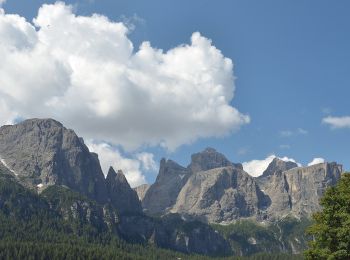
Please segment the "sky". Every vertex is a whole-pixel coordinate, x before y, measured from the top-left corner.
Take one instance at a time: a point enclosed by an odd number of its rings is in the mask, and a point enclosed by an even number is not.
[[[0,0],[3,9],[0,13],[0,112],[0,125],[13,123],[30,117],[53,117],[85,138],[90,150],[98,153],[104,171],[110,165],[123,169],[130,183],[135,186],[144,182],[154,182],[161,157],[170,158],[185,166],[189,164],[191,154],[212,146],[234,162],[242,162],[252,175],[258,175],[274,156],[295,161],[303,165],[325,161],[337,161],[350,170],[348,151],[350,144],[350,110],[347,103],[350,93],[350,2],[346,0],[331,1],[317,0],[302,1],[273,0],[215,1],[135,1],[82,0],[78,1],[38,1]]]

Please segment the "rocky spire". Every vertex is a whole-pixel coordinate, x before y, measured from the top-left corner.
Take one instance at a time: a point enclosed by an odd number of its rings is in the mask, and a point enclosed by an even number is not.
[[[138,198],[137,194],[130,186],[125,176],[121,170],[116,171],[110,166],[106,180],[106,186],[108,195],[110,199],[111,203],[121,214],[128,213],[141,213],[142,211],[141,204]]]

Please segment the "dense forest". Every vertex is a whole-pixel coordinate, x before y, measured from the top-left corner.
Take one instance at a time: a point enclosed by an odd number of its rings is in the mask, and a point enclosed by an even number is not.
[[[210,259],[201,255],[188,255],[169,250],[158,248],[152,245],[131,244],[119,239],[117,235],[100,223],[97,217],[94,223],[89,222],[80,216],[71,217],[63,215],[65,208],[74,205],[73,201],[82,201],[91,208],[94,209],[95,204],[83,196],[64,187],[52,186],[39,195],[19,184],[12,176],[0,173],[0,259]],[[300,259],[300,257],[282,255],[259,254],[248,257],[228,257],[220,259]]]

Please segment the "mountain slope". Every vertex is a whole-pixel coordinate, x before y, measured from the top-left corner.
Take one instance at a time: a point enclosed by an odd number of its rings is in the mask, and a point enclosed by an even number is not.
[[[103,174],[96,154],[91,154],[83,141],[75,134],[73,130],[66,129],[61,123],[51,119],[31,119],[12,126],[4,126],[0,128],[0,156],[21,182],[32,189],[42,190],[51,185],[64,185],[72,189],[100,202],[107,202],[107,197],[105,183]]]
[[[176,212],[188,217],[193,217],[209,223],[227,223],[243,217],[254,217],[260,215],[260,210],[266,208],[269,204],[268,198],[262,193],[254,179],[241,169],[230,166],[197,172],[191,175],[191,176],[182,189],[171,212]]]

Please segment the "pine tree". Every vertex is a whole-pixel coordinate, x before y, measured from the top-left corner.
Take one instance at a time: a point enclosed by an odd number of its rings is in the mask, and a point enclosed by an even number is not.
[[[306,259],[315,259],[319,260],[326,259],[350,259],[350,173],[345,173],[337,185],[328,189],[325,193],[320,203],[324,209],[320,212],[314,214],[313,218],[315,222],[309,229],[308,232],[313,236],[313,240],[309,243],[309,249],[305,253]]]

